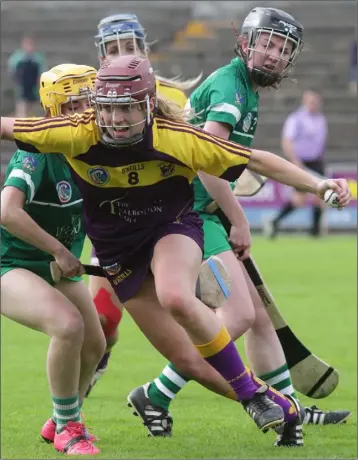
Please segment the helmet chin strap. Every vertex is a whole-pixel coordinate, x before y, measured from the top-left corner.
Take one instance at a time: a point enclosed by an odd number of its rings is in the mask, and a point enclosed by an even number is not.
[[[282,79],[281,75],[277,73],[269,73],[264,71],[257,68],[252,68],[254,69],[247,68],[248,71],[253,82],[260,87],[268,87],[273,85],[279,83]]]

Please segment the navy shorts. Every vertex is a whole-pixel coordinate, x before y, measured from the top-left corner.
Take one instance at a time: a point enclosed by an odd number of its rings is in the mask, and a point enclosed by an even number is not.
[[[139,241],[128,260],[124,260],[120,264],[115,262],[113,264],[104,266],[99,259],[99,264],[103,267],[107,278],[110,282],[120,301],[124,303],[135,296],[149,273],[155,245],[162,238],[167,235],[174,234],[181,234],[189,237],[196,242],[203,252],[204,237],[202,227],[203,222],[199,216],[194,212],[188,214],[177,221],[160,225],[152,230],[153,236],[142,243]],[[92,256],[96,254],[93,249]]]
[[[308,161],[303,161],[303,163],[306,167],[319,174],[323,176],[325,172],[324,171],[324,164],[323,159],[319,158],[319,159]]]

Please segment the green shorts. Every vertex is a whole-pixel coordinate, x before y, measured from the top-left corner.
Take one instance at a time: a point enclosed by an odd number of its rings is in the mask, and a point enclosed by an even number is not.
[[[1,277],[8,272],[14,269],[19,268],[25,269],[30,271],[37,275],[47,282],[52,286],[56,285],[55,284],[51,275],[49,261],[31,261],[17,260],[15,259],[10,261],[5,258],[2,258],[1,263],[0,273]],[[72,281],[81,281],[83,277],[79,276],[67,278]]]
[[[220,222],[218,217],[210,214],[204,213],[199,213],[199,215],[203,221],[204,241],[204,258],[206,259],[211,256],[219,254],[225,251],[231,250],[230,242],[229,244],[228,240],[228,236],[226,231]]]

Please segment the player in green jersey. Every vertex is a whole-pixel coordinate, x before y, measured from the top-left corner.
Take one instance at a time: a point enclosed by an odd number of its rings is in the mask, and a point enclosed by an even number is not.
[[[85,239],[82,216],[82,198],[72,178],[69,167],[64,156],[60,154],[44,155],[17,150],[9,163],[1,196],[1,252],[2,314],[7,317],[27,327],[46,333],[50,338],[47,362],[47,372],[54,410],[53,415],[42,428],[41,435],[46,442],[53,442],[56,449],[69,454],[95,454],[100,451],[92,442],[95,437],[88,435],[82,422],[80,410],[85,392],[95,369],[105,349],[105,340],[96,310],[87,287],[81,277],[83,268],[79,260]],[[40,97],[42,105],[49,117],[71,114],[75,112],[82,113],[88,108],[88,94],[97,73],[93,67],[64,64],[55,67],[41,76]],[[55,285],[51,277],[50,264],[55,259],[66,277]],[[48,121],[39,122],[39,128]]]
[[[303,46],[303,27],[290,15],[274,8],[254,8],[244,21],[235,49],[237,56],[227,65],[213,72],[190,96],[187,107],[192,109],[195,115],[191,122],[202,127],[209,133],[250,147],[255,134],[258,118],[259,89],[266,87],[277,87],[293,67]],[[235,186],[203,173],[199,173],[199,178],[194,179],[195,195],[195,209],[204,221],[204,259],[214,255],[220,257],[228,269],[233,282],[230,298],[224,306],[216,311],[225,324],[234,340],[245,334],[246,354],[255,373],[279,391],[291,396],[295,395],[284,353],[272,323],[260,298],[240,261],[248,257],[251,243],[249,226],[244,213],[232,191]],[[139,405],[153,405],[167,413],[171,401],[189,380],[171,363],[163,369],[162,373],[145,388],[147,399],[143,398],[143,386],[133,390],[129,397]],[[343,423],[349,415],[349,411],[324,412],[313,406],[306,409],[304,422],[318,424]],[[206,208],[215,199],[232,223],[232,228],[229,238],[218,217],[206,212]],[[281,441],[282,445],[301,445],[300,426],[286,429]],[[146,421],[157,428],[156,435],[168,435],[167,430],[159,430],[159,417],[152,417]]]

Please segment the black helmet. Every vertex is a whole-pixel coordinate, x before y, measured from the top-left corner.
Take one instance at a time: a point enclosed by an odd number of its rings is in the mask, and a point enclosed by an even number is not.
[[[270,40],[273,35],[285,38],[285,47],[287,42],[291,42],[293,46],[290,57],[287,61],[287,65],[282,73],[275,72],[279,62],[284,59],[282,50],[280,59],[272,71],[265,70],[259,67],[254,67],[249,69],[253,81],[260,86],[271,86],[280,82],[288,73],[293,67],[303,47],[303,26],[289,14],[281,10],[274,8],[268,8],[256,7],[248,14],[243,23],[241,29],[241,35],[245,34],[248,38],[248,54],[244,53],[239,42],[236,47],[236,51],[246,64],[249,53],[255,51],[256,44],[258,39],[262,33],[270,33]],[[269,53],[267,43],[265,54]]]

